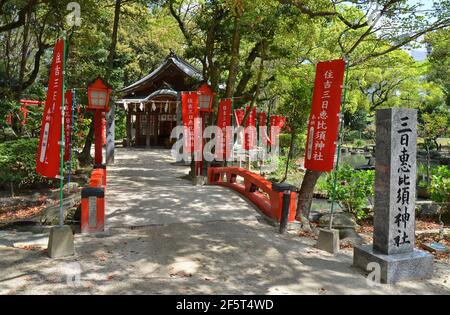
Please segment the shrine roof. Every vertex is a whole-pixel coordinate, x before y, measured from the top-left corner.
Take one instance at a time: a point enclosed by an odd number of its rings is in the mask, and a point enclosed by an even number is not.
[[[162,88],[164,89],[160,89],[153,92],[147,96],[130,96],[122,99],[118,99],[116,103],[120,104],[129,103],[138,103],[147,102],[158,96],[171,96],[177,98],[178,96],[178,92],[172,89],[166,88]]]
[[[128,86],[118,91],[123,93],[128,94],[132,93],[140,88],[145,85],[155,80],[162,74],[172,66],[174,66],[187,76],[191,78],[196,81],[202,81],[203,79],[201,72],[182,58],[178,56],[172,51],[166,58],[162,64],[149,74],[143,78]]]

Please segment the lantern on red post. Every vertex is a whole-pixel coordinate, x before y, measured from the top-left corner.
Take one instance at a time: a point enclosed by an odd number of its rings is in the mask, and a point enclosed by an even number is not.
[[[197,90],[198,96],[198,100],[199,108],[201,112],[211,112],[214,95],[214,93],[210,86],[206,83],[204,83],[200,85],[200,86]]]
[[[201,119],[202,117],[202,135],[205,128],[205,122],[209,117],[209,112],[211,114],[214,95],[214,93],[210,86],[205,82],[199,86],[197,90],[198,98],[198,103],[200,114]],[[196,175],[202,175],[203,171],[203,153],[204,141],[202,138],[202,161],[196,162]]]
[[[102,124],[103,112],[107,112],[109,109],[109,98],[112,91],[112,88],[99,77],[88,85],[88,110],[94,111],[94,127],[95,149],[95,164],[101,164],[103,159],[102,158],[103,131]]]
[[[104,82],[102,78],[98,77],[97,79],[92,82],[88,85],[88,110],[100,110],[105,112],[109,110],[109,97],[112,91],[111,87],[106,83]]]

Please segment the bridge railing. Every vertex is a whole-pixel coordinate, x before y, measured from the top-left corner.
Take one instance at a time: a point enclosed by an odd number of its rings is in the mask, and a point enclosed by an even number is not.
[[[106,180],[106,167],[103,165],[95,165],[90,177],[89,186],[82,189],[81,194],[81,232],[84,233],[104,231],[105,211],[105,202]]]
[[[243,168],[235,167],[210,167],[208,170],[208,183],[212,185],[219,185],[228,187],[243,195],[258,207],[264,214],[270,218],[280,222],[282,216],[283,198],[283,192],[273,189],[272,183],[261,176]],[[297,195],[296,191],[290,191],[290,202],[289,207],[288,222],[292,222],[295,220],[296,202]]]

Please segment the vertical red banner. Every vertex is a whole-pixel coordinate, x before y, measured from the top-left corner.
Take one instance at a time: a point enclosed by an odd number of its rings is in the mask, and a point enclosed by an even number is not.
[[[339,122],[339,116],[345,68],[345,61],[341,59],[317,63],[315,83],[312,101],[312,107],[309,119],[308,126],[305,163],[305,168],[312,170],[319,171],[328,172],[332,170],[334,165],[334,160]]]
[[[257,116],[258,116],[259,129],[258,132],[262,132],[262,135],[260,135],[260,138],[262,142],[261,145],[265,142],[266,143],[268,143],[269,137],[267,131],[267,114],[264,112],[258,112]]]
[[[60,159],[61,122],[62,124],[61,111],[63,92],[64,44],[64,40],[61,39],[56,42],[54,49],[53,58],[48,87],[40,134],[40,138],[36,163],[36,172],[46,177],[55,178],[59,175]]]
[[[20,109],[20,110],[22,113],[23,119],[21,123],[23,127],[24,126],[26,125],[27,113],[30,111],[27,109],[27,105],[22,105]]]
[[[285,127],[286,127],[286,117],[282,116],[277,116],[277,126],[281,129]]]
[[[243,120],[245,115],[245,113],[244,109],[236,109],[234,112],[234,113],[236,124],[238,127],[241,126]]]
[[[277,124],[278,116],[276,115],[272,115],[269,120],[270,122],[270,126],[276,126]]]
[[[72,101],[73,97],[72,92],[71,90],[67,90],[65,93],[64,101],[65,105],[64,110],[64,134],[65,142],[64,161],[68,161],[70,159],[71,141],[72,119]]]
[[[258,112],[257,116],[258,118],[258,122],[260,127],[266,126],[267,122],[267,116],[265,112]]]
[[[232,99],[221,99],[219,105],[217,125],[222,131],[222,145],[216,148],[216,156],[224,160],[229,158],[229,153],[227,154],[226,128],[231,125],[232,101]]]
[[[198,96],[197,92],[182,92],[182,118],[183,124],[189,131],[188,137],[184,136],[185,139],[184,144],[184,149],[186,153],[194,153],[194,121],[198,116]]]
[[[272,142],[272,128],[278,126],[278,116],[276,115],[271,115],[269,119],[269,130],[267,142],[269,144],[273,143]]]
[[[251,150],[255,148],[256,144],[256,107],[253,107],[251,111],[249,106],[247,106],[245,111],[249,112],[248,115],[247,119],[245,123],[245,127],[248,128],[245,134],[245,150]]]

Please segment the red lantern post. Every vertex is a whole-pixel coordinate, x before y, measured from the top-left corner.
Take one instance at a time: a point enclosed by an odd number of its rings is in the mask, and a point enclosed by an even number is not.
[[[95,164],[102,164],[102,149],[103,135],[102,137],[103,130],[102,125],[103,113],[109,111],[109,97],[112,91],[109,85],[103,81],[99,76],[95,81],[91,82],[88,86],[88,110],[94,111],[94,127],[95,149]]]
[[[200,117],[202,118],[202,135],[205,128],[205,120],[208,119],[210,114],[212,110],[213,99],[214,97],[214,93],[210,86],[206,83],[202,83],[197,90],[198,97],[198,101],[200,113]],[[204,140],[202,136],[202,148],[201,146],[202,161],[196,162],[196,172],[195,170],[196,176],[201,176],[203,168],[203,156]]]

